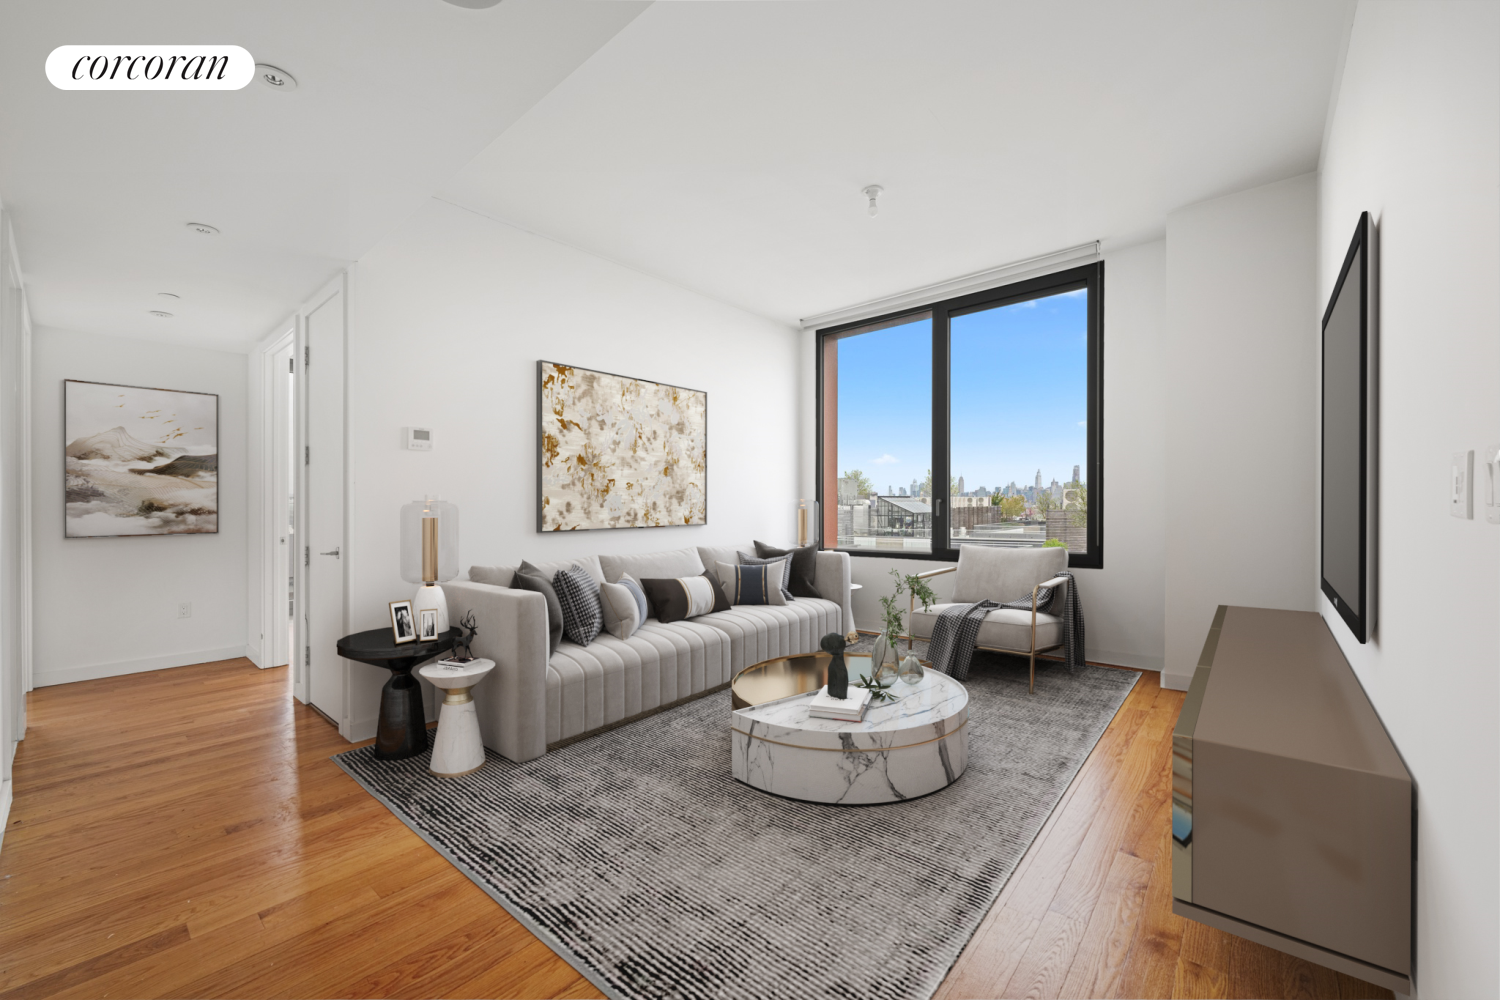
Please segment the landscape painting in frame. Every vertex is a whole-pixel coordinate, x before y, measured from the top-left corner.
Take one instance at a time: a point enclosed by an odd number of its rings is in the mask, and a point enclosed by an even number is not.
[[[539,363],[539,531],[560,531],[707,524],[707,392],[543,361]]]
[[[65,537],[218,533],[218,395],[68,380],[64,381]]]

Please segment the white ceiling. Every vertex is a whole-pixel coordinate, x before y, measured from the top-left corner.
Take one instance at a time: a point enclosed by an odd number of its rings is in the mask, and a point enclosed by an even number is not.
[[[643,269],[769,317],[788,321],[1100,238],[1117,245],[1162,233],[1166,212],[1184,204],[1315,169],[1336,65],[1352,2],[1079,2],[907,0],[851,3],[660,3],[646,11],[443,187],[439,197]],[[860,189],[883,184],[879,217],[870,220]]]
[[[1329,96],[1352,0],[1211,3],[1150,0],[761,3],[603,3],[580,0],[506,0],[490,10],[465,10],[437,0],[132,0],[49,0],[6,9],[0,43],[0,198],[12,214],[36,323],[241,350],[433,195],[591,251],[773,318],[789,320],[1099,238],[1118,245],[1160,234],[1167,211],[1187,203],[1315,168]],[[290,95],[255,84],[239,92],[61,92],[44,81],[43,60],[55,45],[92,42],[236,43],[299,79]],[[879,217],[868,219],[860,189],[873,182],[885,186]],[[219,226],[218,238],[188,233],[188,220]]]
[[[467,10],[436,0],[34,0],[6,3],[0,33],[0,201],[12,214],[34,320],[37,324],[242,350],[422,204],[434,190],[644,9],[644,3],[589,3],[576,0],[508,0],[492,10]],[[298,90],[280,93],[258,83],[230,92],[100,92],[55,90],[43,75],[45,57],[57,44],[128,43],[234,43],[295,76]],[[184,228],[187,221],[207,222],[223,231],[218,237],[199,237]],[[176,313],[169,321],[148,315],[153,308]],[[156,296],[161,290],[182,296],[174,302]]]

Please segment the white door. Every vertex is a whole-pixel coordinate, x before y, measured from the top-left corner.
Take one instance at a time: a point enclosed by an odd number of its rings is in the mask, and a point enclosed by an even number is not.
[[[305,592],[300,603],[305,612],[304,653],[308,668],[308,700],[343,729],[346,725],[344,660],[336,653],[336,642],[345,634],[344,526],[345,522],[344,463],[344,370],[345,296],[340,282],[339,288],[305,315],[301,375],[305,414],[304,489],[296,499],[306,516],[302,518]]]

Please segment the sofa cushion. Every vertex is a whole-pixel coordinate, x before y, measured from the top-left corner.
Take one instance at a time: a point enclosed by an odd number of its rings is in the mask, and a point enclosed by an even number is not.
[[[639,581],[648,578],[672,578],[701,575],[705,568],[695,548],[691,548],[629,555],[604,555],[597,558],[607,582],[617,582],[621,576],[627,574]]]
[[[619,639],[626,639],[635,633],[647,619],[647,601],[643,591],[634,579],[626,575],[618,583],[601,583],[601,609],[603,613],[605,631]]]
[[[785,603],[796,599],[788,586],[791,573],[791,555],[764,558],[742,551],[737,553],[737,564],[749,566],[779,564],[781,568],[779,588]]]
[[[698,547],[697,551],[705,568],[717,575],[716,568],[717,563],[722,562],[730,564],[738,564],[738,552],[747,550],[752,546],[747,545],[712,547]]]
[[[789,557],[790,576],[784,582],[791,595],[798,598],[815,598],[823,596],[818,592],[814,581],[815,575],[816,548],[810,545],[788,549],[779,548],[757,540],[754,545],[757,556],[762,558]]]
[[[554,577],[553,585],[560,603],[564,634],[570,641],[586,646],[594,640],[603,628],[603,613],[599,583],[581,566],[575,564],[567,569],[559,570]]]
[[[977,645],[987,648],[1027,652],[1031,647],[1031,612],[1004,608],[991,611],[980,626]],[[945,608],[964,607],[973,602],[933,604],[931,611],[923,611],[920,607],[911,614],[911,634],[917,638],[931,638],[934,623]],[[1036,636],[1037,649],[1051,648],[1062,644],[1061,618],[1038,612]]]
[[[636,634],[623,641],[605,633],[586,647],[564,641],[547,662],[545,739],[548,744],[578,735],[727,683],[731,676],[730,641],[726,633],[695,620],[664,624],[650,619]]]
[[[473,582],[507,588],[512,588],[515,567],[490,566],[476,566],[471,567],[468,574],[469,580]]]
[[[653,617],[664,624],[695,618],[714,611],[715,593],[706,573],[685,577],[666,579],[645,579],[639,582],[646,594]]]
[[[730,605],[783,605],[787,603],[781,584],[781,574],[785,564],[777,560],[764,565],[745,565],[720,562],[715,566]]]
[[[726,612],[710,614],[695,620],[723,631],[730,636],[733,668],[736,673],[746,667],[781,656],[817,652],[822,636],[831,632],[844,633],[842,608],[838,603],[819,599],[802,599],[786,605],[736,606]]]
[[[529,590],[541,594],[547,602],[549,638],[549,650],[555,652],[563,637],[563,620],[561,604],[551,580],[551,575],[544,576],[537,568],[523,561],[512,579],[512,587]]]
[[[953,600],[959,603],[972,603],[986,599],[1003,603],[1029,596],[1036,585],[1067,569],[1068,551],[1060,547],[1046,547],[1030,549],[1008,548],[993,548],[972,545],[962,547],[955,577]]]

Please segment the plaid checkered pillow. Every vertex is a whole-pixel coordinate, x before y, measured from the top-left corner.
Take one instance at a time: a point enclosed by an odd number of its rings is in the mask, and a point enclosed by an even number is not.
[[[552,582],[562,609],[563,633],[569,640],[581,645],[589,645],[599,634],[604,624],[599,585],[585,569],[576,564],[571,567],[557,572]]]

